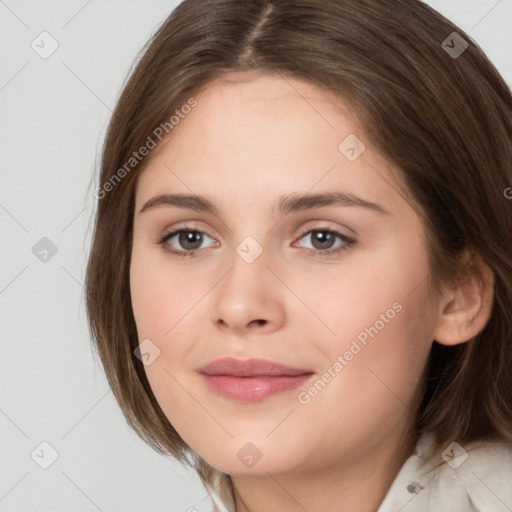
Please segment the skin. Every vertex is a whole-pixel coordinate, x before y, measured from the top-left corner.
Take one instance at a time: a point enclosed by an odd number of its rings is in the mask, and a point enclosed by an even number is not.
[[[216,469],[230,474],[235,485],[236,511],[271,512],[286,510],[371,512],[377,510],[400,467],[412,452],[416,439],[408,437],[408,427],[432,341],[448,344],[464,343],[481,330],[489,320],[492,298],[492,273],[484,268],[487,286],[470,279],[458,288],[447,287],[439,297],[430,297],[427,287],[429,272],[425,229],[418,215],[399,192],[396,168],[376,152],[347,103],[337,102],[307,82],[265,74],[239,82],[217,80],[195,97],[199,104],[177,125],[167,142],[156,150],[137,182],[130,280],[133,309],[140,341],[149,337],[161,353],[145,370],[154,393],[168,419],[187,444]],[[310,389],[312,382],[260,402],[242,403],[211,393],[196,370],[210,361],[227,356],[242,358],[260,357],[315,372],[314,382],[348,350],[356,336],[377,321],[396,302],[403,307],[307,405],[297,401],[299,392]],[[382,214],[357,206],[329,206],[279,215],[276,204],[284,194],[347,191],[380,205],[389,213]],[[166,206],[140,211],[146,202],[161,193],[197,194],[210,200],[218,208],[218,215]],[[205,233],[202,244],[193,257],[172,256],[158,241],[167,233],[184,227]],[[346,245],[341,238],[323,249],[308,230],[330,228],[355,240],[352,246],[335,255],[308,254],[308,248],[324,251]],[[351,133],[364,142],[367,149],[354,161],[349,161],[337,147]],[[264,249],[253,263],[247,263],[235,249],[249,235]],[[236,454],[249,441],[257,447],[262,458],[252,467],[245,466]],[[187,251],[176,236],[166,244],[180,252]]]

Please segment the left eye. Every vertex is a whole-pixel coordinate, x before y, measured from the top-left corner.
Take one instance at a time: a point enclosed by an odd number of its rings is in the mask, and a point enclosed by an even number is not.
[[[352,239],[336,231],[328,229],[315,229],[307,232],[302,235],[301,239],[304,238],[309,237],[313,246],[312,248],[313,252],[324,252],[329,253],[346,248],[354,243]],[[333,245],[335,242],[337,238],[346,244],[333,250]]]

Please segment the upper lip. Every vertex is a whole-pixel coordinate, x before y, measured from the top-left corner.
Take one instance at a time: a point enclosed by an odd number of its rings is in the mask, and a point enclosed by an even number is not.
[[[275,362],[270,360],[254,358],[244,360],[228,357],[215,360],[200,368],[196,371],[208,375],[225,375],[239,377],[270,376],[295,376],[313,373],[312,370],[295,368]]]

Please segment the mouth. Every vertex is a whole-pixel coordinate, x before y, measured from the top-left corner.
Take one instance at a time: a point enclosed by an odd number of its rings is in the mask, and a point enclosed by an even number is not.
[[[315,374],[312,370],[291,367],[272,361],[261,359],[238,360],[233,358],[224,358],[212,362],[202,367],[197,370],[201,375],[210,391],[227,398],[243,402],[259,402],[277,394],[283,393],[301,386]]]

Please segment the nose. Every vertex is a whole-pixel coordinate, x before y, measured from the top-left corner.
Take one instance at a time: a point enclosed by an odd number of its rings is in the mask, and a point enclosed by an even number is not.
[[[285,321],[286,314],[284,301],[286,296],[286,289],[275,275],[275,271],[268,269],[269,262],[265,249],[262,254],[254,261],[250,263],[235,253],[231,261],[231,268],[215,287],[211,298],[212,310],[212,320],[218,330],[238,336],[242,336],[249,333],[268,333],[281,328]]]

